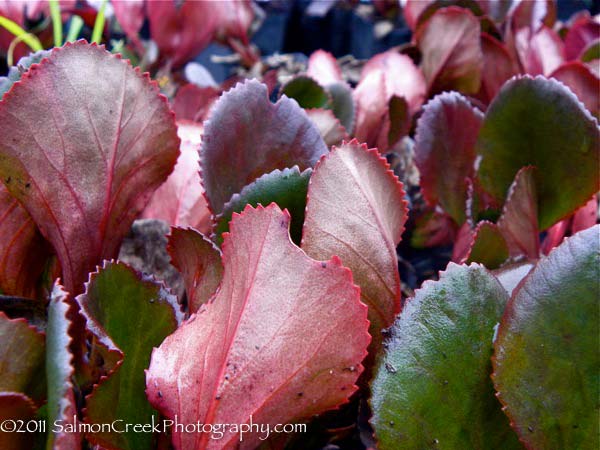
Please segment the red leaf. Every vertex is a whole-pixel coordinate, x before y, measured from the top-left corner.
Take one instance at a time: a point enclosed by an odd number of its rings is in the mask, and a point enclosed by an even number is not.
[[[33,402],[26,395],[15,392],[0,392],[0,423],[2,423],[2,432],[0,432],[0,448],[14,450],[29,450],[34,448],[36,433],[16,432],[21,420],[25,424],[29,421],[33,421],[36,417],[36,408]],[[14,422],[14,430],[9,429]]]
[[[314,79],[323,86],[326,86],[338,82],[344,82],[340,66],[334,56],[330,53],[319,49],[312,53],[309,58],[306,74]]]
[[[579,209],[574,213],[572,222],[571,229],[572,234],[582,231],[595,225],[598,219],[598,196],[597,194],[592,197],[588,203]]]
[[[481,84],[480,92],[477,97],[487,104],[494,98],[504,83],[513,76],[518,74],[518,68],[516,63],[506,48],[504,44],[486,33],[482,33],[481,38],[481,46],[483,54],[483,62]]]
[[[536,168],[528,166],[519,170],[509,190],[502,214],[497,223],[498,227],[506,241],[509,249],[510,256],[517,256],[524,255],[533,260],[538,259],[540,254],[538,217],[538,200],[535,179]]]
[[[81,292],[88,273],[103,259],[116,256],[121,240],[144,207],[152,193],[169,175],[178,156],[179,141],[173,119],[164,97],[159,95],[157,87],[126,62],[110,54],[100,47],[80,41],[53,50],[49,58],[34,66],[5,95],[0,104],[0,134],[11,137],[0,142],[0,173],[11,194],[22,203],[48,241],[53,245],[61,263],[66,289],[73,294]]]
[[[480,41],[480,35],[481,29],[479,20],[471,11],[456,7],[449,7],[438,10],[424,23],[416,31],[415,40],[422,54],[421,68],[426,79],[430,95],[447,90],[457,90],[464,93],[476,93],[480,87],[483,56]]]
[[[515,41],[516,49],[521,65],[526,73],[533,75],[543,74],[547,76],[560,66],[565,61],[564,50],[564,44],[556,32],[548,27],[544,26],[534,33],[526,28],[522,28],[515,33]]]
[[[145,4],[145,0],[112,0],[111,3],[116,18],[123,31],[130,40],[139,50],[143,50],[143,46],[139,37],[139,33],[142,27],[145,17],[144,8]]]
[[[552,249],[556,247],[561,243],[567,232],[569,226],[571,222],[570,216],[569,218],[562,220],[558,222],[547,230],[546,236],[544,240],[541,248],[543,253],[547,255]]]
[[[368,307],[374,348],[378,347],[382,340],[381,330],[390,326],[400,309],[401,290],[397,264],[396,247],[400,241],[407,215],[405,196],[402,185],[376,149],[370,149],[354,140],[337,148],[333,147],[331,153],[322,159],[314,170],[310,180],[301,248],[310,256],[317,259],[325,259],[337,254],[351,270],[355,279],[361,290],[361,298]]]
[[[199,124],[178,122],[178,135],[181,140],[180,155],[173,171],[167,179],[154,193],[142,215],[143,218],[153,218],[163,220],[173,226],[191,226],[207,234],[211,227],[211,214],[203,194],[199,172],[198,152],[200,147],[202,128]]]
[[[564,39],[566,60],[571,60],[578,59],[589,44],[600,38],[600,24],[591,17],[588,11],[585,11],[582,15],[577,18],[568,31]]]
[[[317,128],[295,101],[283,96],[274,105],[269,101],[266,86],[254,80],[250,80],[238,85],[221,96],[212,109],[209,119],[205,124],[205,128],[200,155],[203,183],[208,201],[214,214],[220,213],[224,204],[229,201],[232,195],[241,191],[243,187],[265,173],[298,165],[301,170],[312,167],[327,150]]]
[[[578,98],[593,115],[600,119],[600,97],[598,94],[598,87],[600,84],[600,79],[584,64],[578,61],[574,61],[563,64],[549,76],[560,81],[569,87],[575,94]]]
[[[467,178],[473,178],[476,153],[475,145],[483,118],[483,114],[471,105],[468,100],[456,92],[440,94],[426,104],[418,123],[415,138],[415,162],[420,172],[423,195],[432,208],[438,204],[460,225],[466,220],[465,209],[467,197]]]
[[[329,147],[333,145],[339,145],[344,139],[348,139],[348,135],[345,128],[341,124],[338,118],[336,118],[332,111],[327,109],[317,108],[315,109],[307,109],[306,112],[309,117],[319,130],[320,133],[326,145]]]
[[[468,256],[473,242],[474,236],[473,225],[467,220],[461,227],[458,231],[454,244],[453,251],[451,259],[454,262],[462,264],[466,260]]]
[[[192,229],[172,228],[171,233],[168,237],[168,251],[172,259],[172,263],[182,274],[187,295],[189,313],[196,313],[203,304],[207,303],[216,291],[222,279],[223,273],[223,266],[221,262],[221,253],[215,245],[201,234]]]
[[[356,390],[355,382],[362,369],[361,363],[368,343],[366,308],[359,300],[358,288],[353,284],[350,271],[342,266],[338,258],[325,262],[314,261],[290,241],[288,231],[290,215],[272,204],[266,208],[246,208],[241,215],[235,214],[223,246],[224,279],[214,299],[164,341],[153,353],[147,376],[147,393],[151,403],[168,418],[178,417],[179,422],[212,424],[253,422],[271,425],[299,421],[340,405]],[[211,440],[209,433],[182,433],[174,430],[173,443],[177,449],[229,448],[239,444],[240,436],[228,429],[221,440]],[[253,448],[260,444],[259,433],[244,434],[244,447]]]
[[[173,108],[177,121],[186,120],[202,123],[206,119],[213,104],[220,95],[218,90],[212,87],[204,87],[202,88],[190,83],[185,85],[178,90],[173,103]]]
[[[32,298],[36,298],[36,286],[49,256],[49,249],[30,216],[14,198],[7,191],[4,184],[0,183],[0,289],[4,294]]]
[[[425,81],[422,74],[409,57],[391,50],[375,56],[364,66],[359,83],[354,91],[353,96],[356,103],[356,117],[355,136],[359,141],[378,147],[380,151],[384,151],[394,142],[389,142],[389,133],[391,125],[390,110],[390,103],[394,96],[404,98],[409,106],[409,111],[411,116],[420,108],[425,97],[426,89]]]
[[[419,17],[423,11],[425,11],[429,5],[435,2],[435,0],[406,0],[403,10],[404,19],[409,28],[413,31],[415,30],[418,22]]]

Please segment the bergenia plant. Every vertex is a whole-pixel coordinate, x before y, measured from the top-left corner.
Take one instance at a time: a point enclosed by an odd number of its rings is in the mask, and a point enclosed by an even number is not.
[[[506,10],[483,1],[432,2],[407,0],[402,13],[413,34],[412,43],[374,56],[353,75],[327,51],[315,51],[304,68],[291,75],[261,59],[247,37],[255,14],[249,2],[112,2],[115,16],[99,29],[107,36],[118,26],[126,37],[111,49],[80,39],[23,57],[0,84],[0,449],[304,449],[443,449],[597,448],[600,309],[598,195],[600,188],[600,129],[598,125],[597,20],[582,13],[558,25],[553,2],[521,2]],[[248,76],[205,87],[183,80],[187,62],[214,39],[233,47]],[[441,272],[427,274],[414,257],[425,248],[447,252]],[[55,18],[83,11],[68,2],[50,2]],[[150,35],[139,33],[148,22]]]

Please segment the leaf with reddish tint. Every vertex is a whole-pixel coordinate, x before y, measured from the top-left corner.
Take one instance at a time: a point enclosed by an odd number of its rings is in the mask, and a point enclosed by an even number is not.
[[[570,237],[539,263],[516,290],[508,304],[498,331],[495,349],[493,378],[498,395],[518,435],[528,448],[551,448],[558,445],[562,448],[599,448],[598,434],[600,386],[597,381],[600,370],[600,355],[597,351],[600,319],[600,285],[597,280],[600,263],[599,225]]]
[[[291,239],[298,245],[300,244],[304,219],[308,187],[312,171],[310,168],[300,173],[298,166],[282,170],[276,170],[259,178],[249,185],[245,186],[239,194],[234,194],[231,199],[224,207],[223,213],[218,216],[215,227],[216,242],[220,245],[223,241],[223,234],[229,230],[229,224],[234,213],[241,213],[248,204],[254,207],[260,204],[264,206],[275,202],[282,209],[287,209],[291,216],[290,233]]]
[[[417,28],[417,22],[419,17],[429,4],[431,4],[436,0],[407,0],[403,7],[403,13],[404,19],[409,28],[413,31]]]
[[[455,221],[444,213],[439,212],[432,208],[427,208],[424,212],[415,218],[415,226],[411,233],[410,246],[417,248],[426,248],[449,245],[454,242],[457,233]]]
[[[467,197],[467,178],[473,178],[476,153],[475,146],[483,118],[483,114],[471,105],[467,99],[457,92],[440,94],[424,106],[423,113],[418,122],[415,138],[415,161],[420,172],[423,195],[431,206],[440,205],[460,226],[465,220],[465,208]]]
[[[143,50],[144,48],[141,42],[139,34],[145,19],[144,9],[146,0],[112,0],[111,3],[115,17],[123,31],[129,39],[136,47],[139,50]]]
[[[514,181],[509,190],[502,214],[497,223],[498,227],[508,246],[510,256],[515,257],[523,255],[532,260],[539,258],[540,253],[537,197],[535,181],[536,168],[529,166],[521,169],[517,174]]]
[[[89,328],[100,341],[110,343],[110,348],[119,353],[121,358],[112,372],[100,382],[86,399],[85,419],[87,423],[98,424],[111,423],[116,420],[124,420],[120,423],[144,424],[151,423],[152,417],[158,417],[146,399],[144,388],[144,371],[149,365],[152,348],[160,344],[164,338],[176,329],[181,316],[176,298],[167,292],[163,285],[137,273],[124,263],[105,261],[101,269],[91,275],[84,294],[76,297]],[[87,434],[87,440],[102,447],[133,449],[152,448],[153,433],[137,433],[131,430],[127,433],[107,432]]]
[[[333,145],[339,145],[343,140],[348,139],[348,134],[338,119],[331,110],[318,108],[320,109],[311,109],[305,110],[308,116],[318,129],[327,147],[331,147]]]
[[[185,85],[178,90],[173,101],[173,108],[177,121],[187,120],[202,123],[208,116],[210,109],[219,96],[219,91],[212,87],[199,87],[191,83]]]
[[[598,195],[596,194],[582,207],[575,212],[573,216],[573,220],[571,226],[572,233],[576,233],[584,230],[595,225],[598,219]]]
[[[35,224],[29,215],[18,202],[9,194],[4,185],[0,181],[0,291],[6,295],[20,296],[30,298],[36,298],[36,286],[43,271],[49,255],[48,245],[40,234]]]
[[[509,79],[518,73],[518,68],[516,63],[506,48],[504,44],[486,33],[482,33],[481,38],[481,46],[483,57],[483,62],[481,80],[481,88],[478,97],[487,104],[495,97],[504,83]]]
[[[32,421],[36,419],[36,406],[26,395],[15,392],[0,392],[0,422],[2,425],[2,432],[0,432],[0,448],[10,450],[30,450],[35,448],[36,438],[36,434],[27,432],[12,432],[19,428],[21,420],[25,426],[28,421]],[[11,429],[14,422],[14,430]]]
[[[160,96],[157,87],[126,62],[97,46],[80,41],[53,50],[49,58],[34,66],[13,86],[0,103],[0,134],[11,137],[0,141],[0,174],[11,194],[22,203],[48,241],[53,245],[60,261],[67,290],[72,293],[81,292],[87,275],[102,259],[116,256],[121,241],[155,189],[166,179],[177,159],[179,142],[174,122],[164,97]]]
[[[571,218],[561,220],[552,226],[546,231],[546,235],[542,243],[541,247],[542,253],[547,254],[554,248],[558,246],[566,235],[571,221]]]
[[[167,249],[172,260],[172,264],[180,271],[183,277],[187,296],[188,308],[191,314],[197,312],[203,304],[207,303],[216,291],[222,279],[223,267],[221,261],[221,251],[207,238],[193,229],[172,228],[169,236]]]
[[[155,349],[147,376],[147,393],[151,403],[167,418],[174,419],[176,415],[180,422],[212,424],[230,423],[245,424],[252,418],[253,423],[269,424],[298,422],[344,403],[357,388],[354,384],[362,370],[360,363],[364,357],[369,340],[367,314],[349,270],[342,266],[338,258],[325,262],[314,261],[290,241],[288,231],[290,216],[273,204],[265,208],[246,208],[241,215],[235,215],[230,225],[231,230],[223,245],[224,278],[214,299]],[[228,429],[221,440],[211,440],[209,433],[183,433],[173,430],[173,443],[176,449],[228,448],[239,444],[240,436]],[[254,432],[243,435],[243,446],[254,448],[261,443],[259,434]]]
[[[468,10],[478,17],[482,17],[484,13],[480,5],[480,0],[435,0],[427,5],[419,15],[415,28],[418,30],[420,26],[428,20],[434,13],[440,9],[452,6],[458,7],[465,10]],[[488,18],[481,18],[482,23],[485,19],[492,21]],[[427,0],[425,0],[426,4]]]
[[[598,87],[600,84],[600,80],[586,65],[577,61],[573,61],[564,64],[550,74],[550,78],[554,78],[563,83],[572,90],[578,98],[585,106],[596,118],[600,118],[600,97],[598,94]]]
[[[203,182],[209,204],[215,214],[221,213],[224,205],[233,195],[265,173],[298,165],[301,170],[314,166],[320,157],[327,153],[327,148],[316,127],[296,102],[284,96],[273,105],[269,100],[266,86],[254,80],[249,80],[235,87],[221,96],[215,105],[205,126],[200,156]]]
[[[293,78],[281,87],[279,96],[284,95],[297,101],[300,106],[305,109],[310,108],[324,108],[329,106],[331,102],[331,99],[326,90],[316,81],[310,77],[305,75],[300,75]]]
[[[507,242],[496,224],[486,221],[480,221],[473,232],[472,242],[465,260],[460,262],[467,262],[465,263],[477,262],[483,264],[489,269],[495,269],[501,266],[509,257],[509,250]]]
[[[329,52],[319,49],[311,54],[308,60],[307,70],[306,74],[323,86],[327,86],[334,83],[343,82],[343,79],[341,69],[334,56]]]
[[[584,11],[586,12],[576,20],[569,29],[564,39],[565,53],[567,60],[579,59],[583,51],[593,42],[600,38],[600,24],[591,17],[588,11]]]
[[[302,239],[302,249],[310,256],[316,259],[325,259],[337,254],[352,271],[355,282],[361,287],[361,299],[369,308],[370,332],[373,337],[373,348],[378,349],[382,339],[381,330],[390,326],[400,309],[400,282],[397,265],[396,246],[400,241],[407,215],[405,196],[402,185],[376,149],[370,149],[354,140],[338,148],[333,148],[330,154],[321,160],[311,176]]]
[[[407,103],[411,117],[420,107],[425,97],[426,88],[425,81],[422,74],[409,57],[391,50],[374,56],[364,67],[361,75],[361,79],[353,94],[356,105],[356,122],[354,135],[359,141],[364,142],[371,146],[376,146],[380,151],[384,151],[396,142],[389,142],[392,117],[390,115],[390,102],[394,96],[403,98]]]
[[[373,412],[372,422],[380,450],[415,449],[519,449],[520,445],[501,410],[501,406],[495,397],[492,383],[490,379],[494,326],[501,318],[508,296],[498,281],[484,268],[478,265],[464,266],[450,264],[445,272],[441,272],[439,281],[428,281],[405,304],[402,312],[391,330],[391,335],[371,386],[372,396],[370,401]]]
[[[557,32],[547,26],[543,26],[533,34],[527,27],[520,30],[515,34],[516,49],[521,65],[526,73],[533,75],[549,75],[565,61],[564,50],[564,45]]]
[[[46,391],[44,366],[45,344],[44,334],[28,324],[25,319],[10,319],[0,310],[0,369],[0,391],[21,392],[32,398],[37,404],[42,401]]]
[[[436,11],[429,20],[420,26],[415,35],[415,40],[422,54],[421,68],[425,77],[430,94],[435,94],[447,90],[456,90],[468,94],[478,93],[480,87],[483,56],[480,41],[480,24],[478,18],[468,10],[455,7],[448,7]]]
[[[59,423],[65,427],[76,427],[77,407],[72,379],[74,375],[73,357],[70,350],[73,341],[71,315],[77,313],[73,310],[78,307],[59,283],[55,283],[48,308],[48,319],[46,333],[46,364],[48,391],[48,401],[47,405],[48,423],[52,424]],[[78,431],[66,432],[58,430],[47,434],[47,448],[59,450],[63,449],[67,450],[81,448],[81,435]]]
[[[211,214],[204,196],[199,173],[199,159],[198,152],[200,148],[202,129],[202,125],[191,123],[184,123],[178,122],[178,135],[181,140],[180,154],[174,169],[167,179],[154,193],[142,215],[143,218],[151,218],[163,220],[173,226],[191,226],[204,233],[209,233],[211,226]]]
[[[533,78],[525,76],[507,82],[487,110],[477,143],[477,149],[481,157],[478,176],[483,188],[497,200],[501,201],[505,198],[517,172],[523,167],[530,165],[537,167],[536,186],[538,197],[538,219],[540,230],[545,230],[558,221],[572,213],[600,189],[600,139],[597,121],[585,110],[573,93],[560,83],[540,77]]]

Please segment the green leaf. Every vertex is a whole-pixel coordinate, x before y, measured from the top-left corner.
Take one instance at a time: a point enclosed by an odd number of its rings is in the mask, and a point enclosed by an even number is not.
[[[144,370],[148,367],[152,349],[160,345],[164,338],[176,329],[181,314],[173,296],[167,293],[163,286],[144,276],[140,275],[127,265],[117,262],[105,262],[103,268],[91,275],[90,280],[86,285],[86,293],[76,297],[90,329],[100,340],[109,340],[122,354],[123,358],[105,380],[100,382],[87,399],[86,420],[91,423],[102,424],[122,419],[124,423],[150,424],[153,416],[158,417],[146,399]],[[141,449],[152,448],[153,435],[149,433],[130,433],[95,433],[88,436],[89,441],[104,447],[124,449]]]
[[[334,114],[340,121],[340,122],[349,133],[353,133],[355,114],[355,107],[352,95],[352,90],[345,82],[338,82],[325,86],[331,98],[331,108]]]
[[[48,310],[48,320],[46,344],[46,359],[48,394],[47,412],[48,416],[48,423],[53,424],[57,422],[65,426],[73,426],[77,415],[77,406],[73,389],[72,378],[74,374],[73,357],[70,351],[72,327],[72,315],[77,314],[74,303],[62,286],[57,283],[53,289]],[[81,437],[78,432],[64,432],[60,431],[48,433],[47,438],[47,448],[58,449],[75,449],[80,447]]]
[[[29,69],[32,64],[36,64],[46,57],[50,54],[50,50],[41,50],[20,58],[16,65],[16,66],[11,67],[6,77],[0,77],[0,98],[9,90],[15,82],[20,80],[23,73],[24,73]]]
[[[44,396],[45,390],[44,358],[45,350],[44,334],[28,324],[25,319],[10,319],[0,310],[0,391],[7,391],[24,393],[33,399],[36,403],[40,403]]]
[[[215,230],[216,240],[220,246],[223,241],[222,234],[228,231],[233,212],[242,212],[244,207],[249,204],[255,207],[259,204],[266,206],[274,202],[282,209],[287,208],[292,217],[290,232],[293,241],[299,245],[301,239],[307,195],[308,185],[312,170],[308,168],[301,173],[298,166],[282,170],[276,170],[259,178],[242,189],[239,194],[234,194],[229,202],[225,204],[222,214],[218,216]]]
[[[496,279],[484,268],[478,265],[461,266],[451,263],[437,282],[429,281],[409,299],[391,331],[392,335],[371,386],[372,392],[371,405],[373,412],[372,424],[381,449],[506,449],[519,448],[519,444],[506,419],[495,396],[490,378],[494,325],[500,320],[508,295]]]
[[[284,95],[297,101],[302,108],[321,108],[328,107],[331,102],[331,98],[325,89],[309,76],[299,75],[283,85],[280,91],[280,96]]]
[[[514,293],[508,305],[495,342],[494,380],[498,395],[521,440],[530,448],[599,449],[598,425],[600,418],[598,403],[600,396],[600,355],[599,351],[600,295],[599,273],[600,261],[600,226],[596,225],[569,238],[542,260],[538,264]]]
[[[504,200],[517,172],[524,166],[532,165],[537,167],[536,182],[540,231],[545,230],[583,205],[600,189],[600,174],[599,167],[600,141],[597,122],[585,109],[572,92],[559,82],[541,77],[532,78],[525,76],[508,81],[488,108],[479,136],[476,148],[482,159],[479,168],[479,177],[483,188],[499,201]]]
[[[467,263],[476,262],[483,264],[489,269],[496,269],[509,258],[509,250],[506,241],[501,232],[496,224],[486,221],[481,221],[477,226],[474,232],[473,241],[466,260]]]

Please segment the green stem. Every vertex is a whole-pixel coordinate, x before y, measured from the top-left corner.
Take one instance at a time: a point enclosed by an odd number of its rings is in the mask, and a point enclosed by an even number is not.
[[[8,19],[0,15],[0,26],[7,30],[12,34],[18,37],[30,47],[34,51],[38,51],[43,50],[43,46],[37,37],[28,33],[24,30],[17,24],[9,19]]]
[[[79,16],[74,15],[71,18],[70,24],[68,32],[66,41],[71,42],[75,41],[78,37],[82,28],[84,23],[83,19]]]
[[[102,34],[104,29],[105,19],[105,9],[107,0],[103,0],[97,15],[94,26],[91,38],[92,42],[96,43],[100,43],[102,38]]]
[[[60,7],[58,0],[49,0],[50,13],[52,20],[53,28],[54,46],[59,48],[62,44],[62,38],[63,34],[61,14]]]

